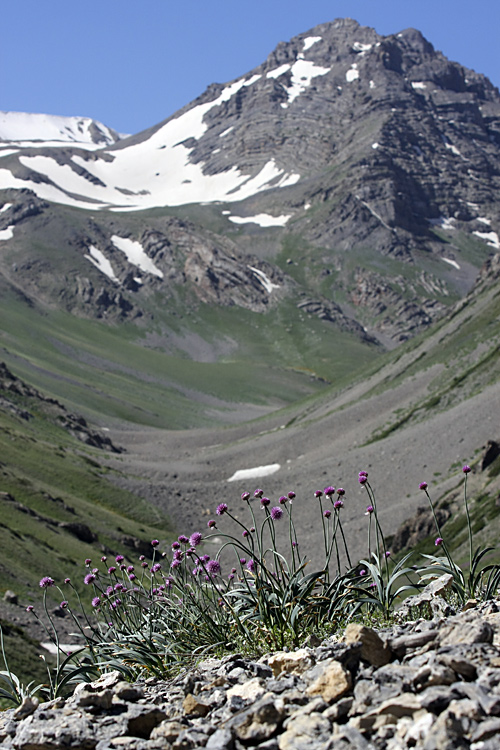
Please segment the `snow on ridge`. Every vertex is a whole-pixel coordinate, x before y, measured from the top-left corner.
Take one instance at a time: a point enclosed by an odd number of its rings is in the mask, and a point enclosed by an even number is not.
[[[5,203],[0,209],[0,213],[2,213],[8,210],[13,204],[11,203]]]
[[[411,85],[414,90],[424,90],[428,87],[427,86],[425,82],[417,81],[413,81],[415,82],[411,82]]]
[[[290,64],[283,64],[277,68],[270,71],[266,74],[266,77],[276,79],[289,70],[290,70],[291,66]]]
[[[353,63],[351,67],[346,73],[346,81],[350,83],[357,79],[359,79],[359,72],[357,68],[357,63]]]
[[[0,148],[0,158],[19,153],[19,149]]]
[[[27,142],[45,146],[47,142],[55,142],[60,146],[61,142],[69,142],[93,148],[99,148],[114,143],[117,139],[106,126],[87,117],[67,117],[35,113],[9,112],[1,111],[0,116],[0,141],[16,142]],[[98,129],[104,139],[97,145],[92,136],[92,130]]]
[[[5,241],[11,239],[13,236],[14,225],[9,225],[6,229],[2,230],[0,230],[0,241]]]
[[[84,257],[90,261],[94,265],[106,276],[116,283],[120,283],[114,272],[111,263],[99,249],[92,245],[90,245],[88,249],[90,254],[86,254]]]
[[[313,78],[327,74],[331,69],[315,65],[312,61],[307,61],[299,58],[291,67],[292,78],[290,86],[286,88],[288,95],[288,103],[282,103],[281,105],[284,109],[309,87]]]
[[[370,44],[366,44],[359,42],[354,42],[353,45],[352,49],[359,54],[360,57],[365,55],[372,47],[374,45]]]
[[[477,236],[488,244],[496,249],[500,249],[500,240],[498,234],[495,232],[484,232],[474,231],[473,234]]]
[[[456,220],[453,217],[449,218],[442,216],[437,219],[428,219],[429,223],[433,226],[435,226],[447,231],[450,231],[455,229],[452,223]]]
[[[303,46],[303,50],[304,52],[308,50],[308,49],[318,42],[322,40],[322,37],[318,36],[312,36],[304,39]]]
[[[268,476],[275,473],[281,468],[280,464],[276,463],[273,464],[256,467],[249,469],[244,469],[238,470],[226,481],[231,482]]]
[[[458,270],[460,270],[460,266],[457,262],[453,260],[448,258],[442,257],[442,260],[447,263],[451,265],[457,269]]]
[[[274,284],[264,272],[252,266],[247,266],[251,270],[261,283],[269,294],[275,289],[280,288],[280,285]]]
[[[129,262],[137,267],[144,272],[150,273],[162,279],[164,275],[163,272],[157,268],[149,257],[140,243],[127,238],[123,238],[116,235],[112,235],[111,240],[114,246],[125,254]]]
[[[491,220],[485,217],[478,217],[477,216],[476,221],[480,222],[489,226],[491,225]]]
[[[238,224],[255,223],[262,227],[281,226],[285,225],[291,217],[291,215],[281,215],[276,217],[265,213],[261,213],[254,216],[242,217],[233,215],[228,217],[231,222]]]

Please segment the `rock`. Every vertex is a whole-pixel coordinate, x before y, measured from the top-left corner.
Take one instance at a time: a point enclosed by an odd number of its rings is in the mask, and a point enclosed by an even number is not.
[[[313,665],[313,661],[311,657],[311,653],[309,649],[304,648],[291,652],[278,652],[269,658],[268,663],[272,670],[274,676],[277,677],[283,672],[300,675]]]
[[[278,727],[284,718],[285,714],[283,701],[269,697],[264,697],[254,705],[240,713],[228,722],[226,726],[232,730],[238,739],[245,743],[250,742],[254,743],[263,741],[268,739],[277,731]]]
[[[379,667],[389,663],[392,655],[390,650],[382,640],[378,634],[372,629],[357,623],[352,623],[347,626],[344,635],[346,643],[351,644],[361,643],[361,658],[373,665]]]
[[[6,590],[3,597],[3,601],[4,601],[10,604],[17,605],[18,603],[18,596],[14,591],[10,590]]]
[[[185,698],[183,702],[183,709],[186,714],[189,715],[202,717],[207,715],[210,710],[210,706],[200,701],[193,695],[190,692]]]
[[[307,689],[306,694],[310,696],[320,695],[324,699],[326,703],[331,703],[344,695],[352,686],[352,678],[350,673],[338,662],[332,659],[321,663],[311,670],[309,676],[314,679]]]
[[[321,750],[330,737],[331,733],[331,725],[330,721],[319,713],[312,713],[307,715],[303,714],[291,719],[285,731],[281,735],[278,742],[279,750]]]

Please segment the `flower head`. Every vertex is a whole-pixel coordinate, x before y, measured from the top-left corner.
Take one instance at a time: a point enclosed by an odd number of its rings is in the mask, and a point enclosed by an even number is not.
[[[100,603],[100,598],[97,596],[93,598],[91,603],[94,608],[99,607],[101,602]]]
[[[361,473],[358,475],[358,482],[362,485],[366,484],[366,483],[368,480],[367,474]]]
[[[189,542],[192,547],[196,547],[197,546],[201,543],[202,539],[202,534],[198,532],[194,532],[189,538]]]
[[[68,606],[68,601],[64,600],[62,601],[61,601],[59,605],[60,609],[66,609]]]
[[[279,520],[283,517],[283,511],[281,507],[277,506],[271,509],[270,513],[271,517],[274,521]]]
[[[117,555],[115,558],[116,563],[120,564],[121,563],[124,561],[124,556],[122,555]]]
[[[47,576],[45,576],[40,580],[39,585],[40,587],[45,589],[54,585],[54,581],[51,577]]]
[[[261,497],[260,502],[262,507],[267,507],[270,503],[270,499],[266,497]]]
[[[151,568],[150,570],[153,574],[161,570],[161,564],[159,563],[155,563]]]
[[[324,488],[324,494],[328,497],[334,494],[335,492],[335,488],[332,486],[328,486]]]
[[[370,516],[374,511],[374,506],[372,505],[368,505],[366,509],[365,515]]]
[[[342,500],[338,499],[333,504],[333,506],[335,510],[339,510],[340,508],[344,507],[344,504]]]
[[[328,519],[331,517],[331,511],[327,509],[323,512],[323,516]]]
[[[218,560],[209,560],[206,564],[206,568],[209,574],[212,575],[216,575],[220,573],[221,572],[221,568],[220,564]]]
[[[112,574],[117,571],[115,566],[110,566],[108,569],[108,574]]]
[[[428,486],[427,482],[424,481],[419,484],[419,489],[423,491],[425,491],[426,490]]]
[[[290,501],[294,501],[292,500],[295,499],[296,495],[296,493],[292,491],[288,492],[287,494]]]
[[[207,527],[211,529],[214,528],[216,528],[216,521],[212,519],[210,519],[207,523]]]
[[[252,573],[255,569],[255,561],[252,559],[250,559],[247,564],[246,566],[248,571]]]
[[[280,496],[279,501],[279,502],[281,505],[285,505],[287,502],[289,498],[286,496]]]
[[[340,488],[337,488],[337,494],[338,496],[342,496],[345,495],[345,488],[344,490],[341,486]]]
[[[443,542],[444,541],[443,538],[439,537],[438,536],[435,540],[435,546],[440,546]]]
[[[250,497],[250,493],[248,492],[243,492],[241,496],[241,499],[244,501],[248,501]]]
[[[153,547],[157,547],[159,544],[159,540],[155,539],[154,538],[151,542],[151,544]]]
[[[96,577],[93,573],[88,573],[84,578],[84,584],[89,585],[95,581]]]
[[[26,611],[28,612],[32,612],[34,610],[34,606],[33,605],[29,605],[26,607]]]
[[[263,495],[263,490],[261,489],[256,489],[254,492],[254,497],[257,498],[261,498]]]
[[[463,466],[462,471],[465,474],[467,474],[471,472],[471,467],[467,464]]]
[[[65,584],[67,584],[71,583],[71,579],[69,578],[65,578],[64,581]]]
[[[228,507],[226,503],[221,503],[217,506],[216,513],[217,515],[222,516],[228,509]]]
[[[85,560],[85,564],[87,567],[90,566],[91,562],[91,559],[90,558],[86,558]]]
[[[178,542],[182,544],[188,544],[189,542],[189,538],[185,535],[181,534],[178,538]]]
[[[359,571],[359,575],[361,576],[365,576],[367,573],[368,572],[364,569],[362,569]]]

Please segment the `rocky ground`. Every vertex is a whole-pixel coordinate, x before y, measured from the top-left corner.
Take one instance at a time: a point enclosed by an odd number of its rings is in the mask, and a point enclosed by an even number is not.
[[[356,623],[323,641],[311,639],[298,651],[271,653],[257,659],[239,654],[201,660],[167,682],[152,678],[132,685],[122,681],[118,672],[108,673],[93,683],[81,683],[71,697],[39,705],[28,698],[21,707],[0,713],[0,741],[7,750],[54,750],[58,748],[150,750],[158,749],[189,750],[205,747],[215,750],[242,750],[249,747],[264,750],[402,750],[409,748],[440,750],[467,748],[474,750],[497,750],[500,739],[500,600],[469,604],[456,615],[439,594],[447,584],[445,580],[425,607],[432,619],[420,618],[417,605],[409,610],[416,618],[376,631]]]

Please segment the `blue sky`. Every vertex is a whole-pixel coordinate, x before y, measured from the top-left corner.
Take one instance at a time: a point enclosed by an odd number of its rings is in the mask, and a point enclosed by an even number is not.
[[[90,116],[121,132],[134,133],[156,124],[199,95],[212,82],[226,82],[245,73],[262,62],[277,44],[326,21],[348,16],[384,35],[395,33],[411,26],[417,28],[447,57],[488,76],[496,86],[500,86],[500,59],[498,37],[500,26],[500,2],[496,0],[382,0],[179,0],[88,0],[84,3],[79,0],[18,0],[4,4],[2,11],[2,42],[0,46],[0,110]]]

